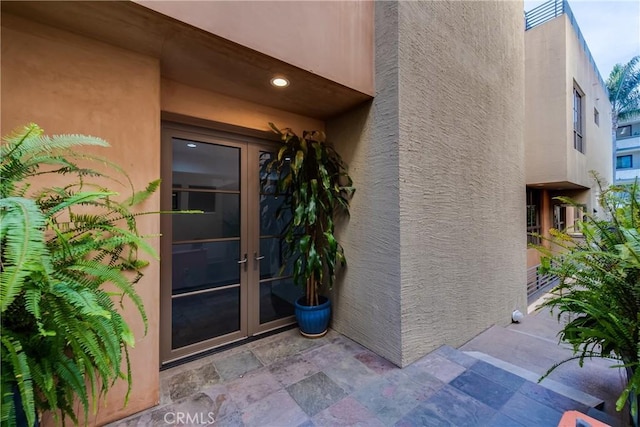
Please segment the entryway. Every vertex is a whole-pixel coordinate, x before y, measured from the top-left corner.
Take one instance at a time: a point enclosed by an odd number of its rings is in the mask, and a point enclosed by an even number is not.
[[[197,210],[204,213],[179,213],[162,216],[161,345],[161,360],[165,364],[223,345],[294,323],[293,303],[302,291],[294,286],[288,268],[282,269],[285,242],[280,233],[291,217],[287,208],[282,210],[284,199],[266,177],[265,166],[274,154],[274,144],[268,140],[165,123],[163,127],[162,165],[163,173],[162,205],[165,209],[175,211]]]

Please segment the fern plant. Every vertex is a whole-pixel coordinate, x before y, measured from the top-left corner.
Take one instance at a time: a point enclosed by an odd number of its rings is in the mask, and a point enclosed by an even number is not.
[[[637,182],[629,186],[612,186],[605,189],[600,178],[594,175],[601,193],[600,203],[607,215],[607,220],[601,220],[587,213],[585,220],[577,222],[577,228],[584,238],[576,239],[562,231],[552,229],[552,242],[562,250],[553,254],[549,248],[538,247],[543,253],[542,268],[544,273],[550,273],[560,277],[560,284],[552,293],[552,298],[542,304],[558,312],[558,320],[564,312],[570,314],[572,320],[567,323],[559,333],[561,339],[572,345],[574,356],[553,366],[543,377],[565,362],[577,359],[582,367],[585,358],[598,357],[612,359],[619,362],[614,366],[626,368],[628,382],[617,402],[619,412],[629,400],[632,416],[637,427],[638,399],[640,392],[640,189]],[[565,203],[576,204],[569,199],[559,198]]]
[[[355,190],[344,163],[335,149],[326,143],[324,133],[319,131],[305,131],[300,137],[290,129],[278,129],[273,123],[269,123],[274,132],[281,137],[281,146],[276,156],[266,165],[267,181],[273,173],[278,192],[286,195],[285,209],[289,209],[291,213],[291,220],[285,228],[285,257],[287,262],[293,266],[293,282],[305,289],[305,300],[307,306],[319,305],[319,290],[324,284],[330,289],[333,285],[338,267],[346,263],[343,249],[335,237],[335,226],[334,219],[340,214],[349,215],[349,201]]]
[[[102,164],[110,164],[116,173],[130,182],[124,172],[104,159],[81,153],[76,148],[83,146],[108,147],[107,143],[99,138],[77,135],[46,136],[37,125],[31,124],[5,138],[0,152],[0,241],[2,245],[0,280],[2,327],[1,347],[2,425],[15,425],[17,417],[24,416],[31,427],[43,412],[50,411],[58,424],[69,418],[77,425],[78,419],[74,405],[80,402],[86,423],[90,407],[96,410],[97,402],[119,378],[125,379],[132,390],[128,348],[134,347],[134,336],[119,311],[125,300],[132,301],[143,320],[146,334],[147,320],[142,301],[134,288],[148,262],[137,257],[140,250],[156,258],[155,251],[138,232],[133,207],[147,198],[158,188],[159,180],[122,202],[115,201],[118,194],[91,182],[94,177],[108,178],[98,171],[81,165],[97,161]],[[30,180],[47,174],[65,175],[68,185],[33,190]],[[14,393],[19,393],[22,408],[15,405]]]

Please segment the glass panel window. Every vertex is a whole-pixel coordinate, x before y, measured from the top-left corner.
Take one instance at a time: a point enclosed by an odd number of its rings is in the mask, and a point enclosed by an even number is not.
[[[172,303],[172,348],[174,349],[182,347],[236,331],[240,329],[240,291],[239,287],[216,290],[210,292],[173,298]]]
[[[172,285],[173,295],[205,289],[238,284],[240,280],[240,267],[238,263],[240,259],[240,239],[227,241],[191,244],[179,244],[173,245],[172,258]]]
[[[583,95],[579,92],[577,88],[574,88],[573,93],[573,105],[574,147],[577,150],[582,153],[585,153],[585,149],[583,137]]]
[[[631,136],[631,125],[627,125],[625,126],[619,126],[616,130],[616,136],[618,139],[622,138],[626,138]]]
[[[539,191],[531,189],[527,189],[526,199],[527,199],[526,211],[527,221],[527,242],[530,244],[540,244],[540,237],[531,234],[540,234],[541,230],[540,221],[540,200]]]
[[[176,138],[172,138],[173,144],[172,150],[173,156],[173,187],[204,189],[213,189],[225,191],[240,191],[240,149],[232,147]]]
[[[180,210],[201,210],[205,213],[190,214],[186,213],[172,215],[173,233],[173,238],[175,242],[221,238],[240,237],[240,194],[233,194],[198,191],[174,191],[174,198]]]
[[[260,323],[262,324],[285,317],[290,316],[294,314],[294,303],[298,298],[302,296],[303,292],[301,288],[294,285],[292,277],[281,280],[276,280],[265,282],[260,284]]]
[[[616,159],[616,167],[617,169],[621,169],[632,168],[633,166],[632,159],[632,155],[626,155],[622,156],[618,156]]]

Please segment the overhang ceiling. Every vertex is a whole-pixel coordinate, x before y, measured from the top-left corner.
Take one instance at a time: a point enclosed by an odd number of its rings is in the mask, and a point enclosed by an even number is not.
[[[526,186],[533,189],[548,190],[588,190],[589,188],[578,184],[566,181],[556,182],[532,183],[527,183]]]
[[[370,96],[212,34],[203,31],[148,9],[133,2],[109,1],[86,2],[82,1],[2,1],[2,14],[9,13],[160,59],[162,76],[188,85],[310,117],[324,120],[344,112],[371,98]],[[277,74],[286,75],[292,84],[283,90],[270,85],[270,79]]]

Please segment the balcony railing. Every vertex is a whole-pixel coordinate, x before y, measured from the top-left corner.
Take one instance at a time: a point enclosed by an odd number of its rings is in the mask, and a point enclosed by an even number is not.
[[[616,148],[619,149],[625,149],[640,148],[640,136],[633,136],[633,137],[621,139],[617,139],[616,142]]]
[[[637,179],[635,178],[640,178],[640,169],[636,168],[637,169],[632,169],[616,170],[615,177],[616,175],[616,181],[627,181],[627,180],[631,181]]]
[[[544,275],[538,272],[539,265],[527,269],[527,295],[529,305],[544,293],[559,284],[559,278],[548,274]]]
[[[579,42],[595,71],[601,85],[608,97],[608,91],[586,42],[583,36],[567,0],[550,0],[525,13],[525,30],[529,30],[553,19],[563,14],[566,14],[574,29],[578,38]]]

